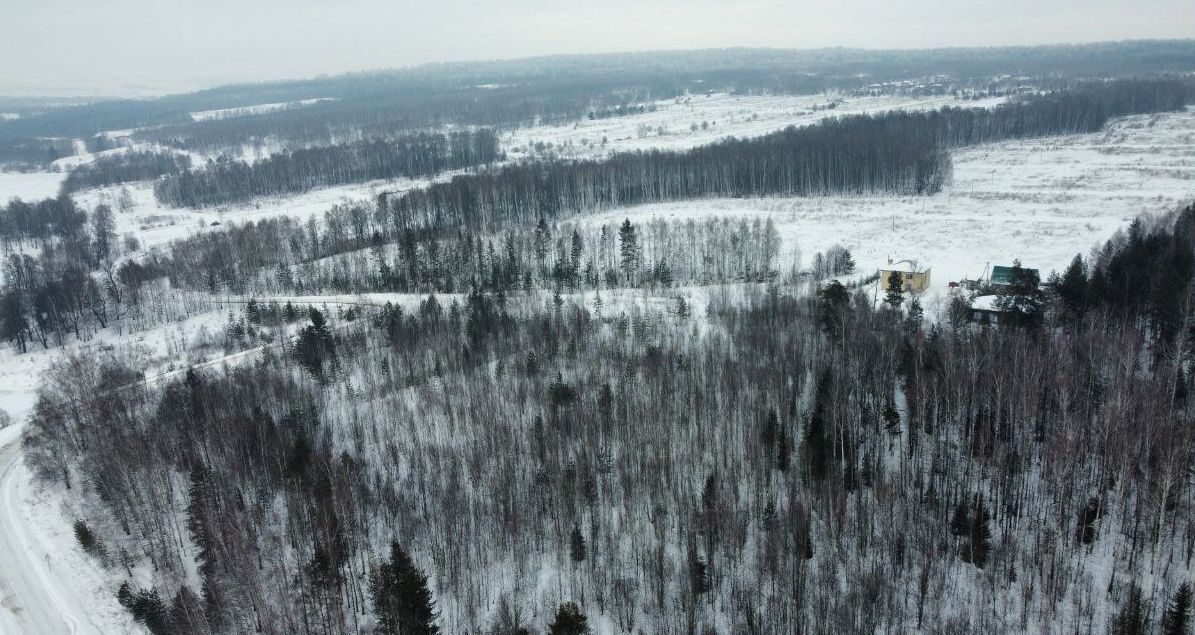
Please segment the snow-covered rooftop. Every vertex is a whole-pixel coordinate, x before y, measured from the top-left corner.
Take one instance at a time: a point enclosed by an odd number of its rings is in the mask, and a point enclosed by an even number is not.
[[[978,296],[971,300],[970,308],[976,310],[998,312],[1002,310],[997,306],[997,301],[1000,296],[992,294],[994,295],[986,295]]]

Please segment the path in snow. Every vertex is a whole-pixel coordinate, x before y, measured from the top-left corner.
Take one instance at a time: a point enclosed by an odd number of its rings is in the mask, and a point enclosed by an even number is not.
[[[0,632],[35,635],[96,633],[101,634],[105,632],[91,622],[72,589],[66,588],[54,570],[55,560],[49,556],[50,552],[24,521],[19,506],[22,499],[22,488],[28,485],[28,476],[20,449],[20,424],[0,432],[0,544]]]

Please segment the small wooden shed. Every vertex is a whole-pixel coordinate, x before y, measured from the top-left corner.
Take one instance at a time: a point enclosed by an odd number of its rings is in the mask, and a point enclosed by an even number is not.
[[[902,285],[902,289],[907,292],[922,293],[930,286],[930,269],[919,270],[915,264],[905,261],[894,265],[890,265],[886,268],[881,268],[879,281],[881,290],[887,292],[890,286],[890,281],[894,272],[899,275]]]

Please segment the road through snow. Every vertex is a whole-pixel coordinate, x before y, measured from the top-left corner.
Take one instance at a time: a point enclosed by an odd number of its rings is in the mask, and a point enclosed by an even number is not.
[[[89,619],[73,589],[63,587],[61,579],[54,572],[54,560],[50,555],[53,549],[46,546],[26,523],[20,509],[23,492],[29,481],[20,446],[21,425],[15,425],[0,432],[0,633],[18,635],[100,634],[104,632]]]

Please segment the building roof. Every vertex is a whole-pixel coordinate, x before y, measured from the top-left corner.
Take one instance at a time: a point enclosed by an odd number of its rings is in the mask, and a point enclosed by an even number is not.
[[[997,265],[992,267],[992,272],[990,278],[990,282],[994,284],[1011,284],[1014,267],[1010,266],[1003,266]],[[1038,274],[1038,270],[1032,268],[1022,267],[1023,270],[1034,274]]]
[[[997,300],[1001,297],[998,295],[984,295],[975,297],[970,301],[970,309],[992,312],[1002,312],[1002,310],[997,304]]]

